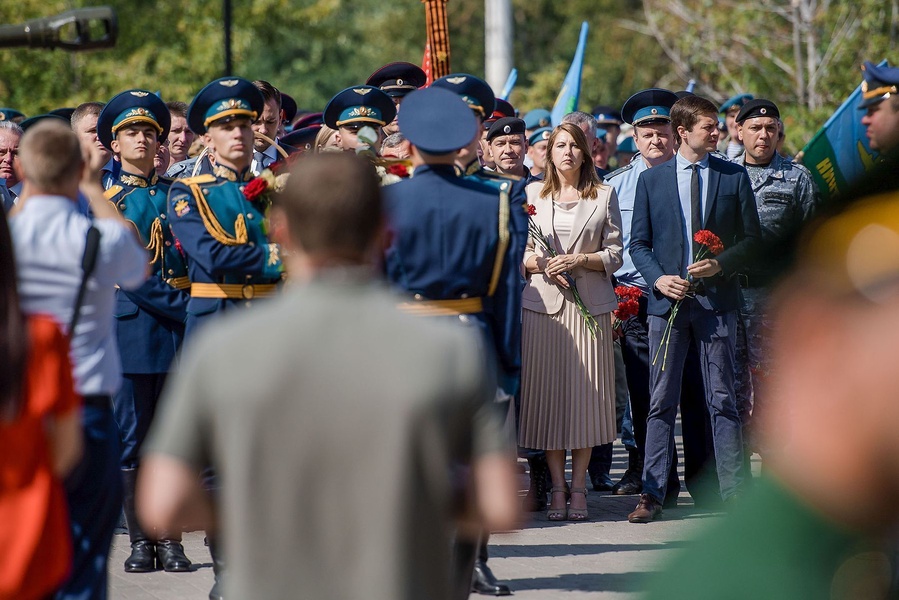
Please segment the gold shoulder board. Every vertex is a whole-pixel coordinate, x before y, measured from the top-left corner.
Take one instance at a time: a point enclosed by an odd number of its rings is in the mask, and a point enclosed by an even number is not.
[[[210,174],[204,174],[193,177],[178,179],[177,182],[187,185],[209,183],[216,181],[215,175]]]
[[[104,192],[105,199],[110,200],[124,189],[121,185],[113,185]]]

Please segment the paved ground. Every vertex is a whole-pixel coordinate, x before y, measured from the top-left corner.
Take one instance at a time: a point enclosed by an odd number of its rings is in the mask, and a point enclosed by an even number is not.
[[[587,523],[554,523],[546,520],[545,514],[538,514],[520,531],[492,536],[490,543],[490,565],[498,578],[510,584],[517,598],[546,600],[561,599],[636,599],[645,588],[646,575],[657,569],[672,552],[682,547],[697,528],[713,522],[717,514],[693,509],[689,496],[682,492],[679,508],[665,511],[663,520],[645,525],[628,524],[625,517],[634,508],[637,498],[633,496],[618,497],[591,491],[587,498],[591,521]],[[208,550],[203,547],[203,533],[185,534],[186,553],[194,561],[194,570],[189,573],[125,574],[121,567],[129,552],[127,535],[116,535],[110,561],[111,599],[144,600],[162,599],[204,600],[212,583],[212,570]],[[626,466],[626,455],[617,443],[612,475],[617,481]],[[527,476],[522,476],[522,487],[527,488]]]

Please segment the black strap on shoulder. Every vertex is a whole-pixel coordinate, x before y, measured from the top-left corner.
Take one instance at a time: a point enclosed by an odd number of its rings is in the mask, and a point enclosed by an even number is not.
[[[82,260],[82,267],[83,273],[75,303],[69,329],[69,334],[74,336],[74,331],[80,316],[80,311],[82,306],[87,285],[87,280],[95,269],[97,258],[101,233],[95,226],[91,225],[87,232],[85,249]]]

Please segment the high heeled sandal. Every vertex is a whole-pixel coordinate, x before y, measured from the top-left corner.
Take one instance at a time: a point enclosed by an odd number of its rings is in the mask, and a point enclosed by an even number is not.
[[[567,505],[562,508],[549,508],[547,511],[547,519],[550,521],[564,521],[568,519],[568,510]],[[566,502],[570,495],[569,488],[565,486],[563,487],[552,487],[551,494],[560,493],[565,494]]]
[[[579,509],[569,508],[567,520],[572,521],[587,521],[589,518],[588,513],[588,509]],[[586,502],[587,488],[571,488],[570,493],[572,494],[576,493],[583,494]]]

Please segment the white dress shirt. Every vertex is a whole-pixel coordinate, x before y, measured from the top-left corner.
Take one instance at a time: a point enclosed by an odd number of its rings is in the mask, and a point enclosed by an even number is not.
[[[87,232],[93,221],[78,212],[75,201],[62,196],[36,196],[28,199],[10,222],[18,273],[20,299],[23,311],[28,314],[45,314],[53,316],[64,330],[68,329],[82,276],[82,264]],[[149,255],[126,225],[111,219],[97,219],[92,223],[101,233],[96,266],[88,282],[76,331],[71,336],[71,354],[77,391],[83,395],[113,395],[121,384],[121,371],[113,317],[115,284],[127,289],[137,288],[145,279]]]

